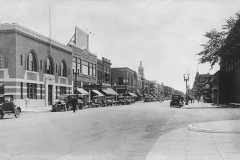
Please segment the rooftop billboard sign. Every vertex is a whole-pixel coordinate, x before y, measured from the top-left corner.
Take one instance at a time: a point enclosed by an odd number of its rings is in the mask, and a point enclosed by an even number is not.
[[[77,27],[75,27],[75,44],[81,48],[86,49],[88,49],[89,37],[89,35],[85,32],[79,28]]]

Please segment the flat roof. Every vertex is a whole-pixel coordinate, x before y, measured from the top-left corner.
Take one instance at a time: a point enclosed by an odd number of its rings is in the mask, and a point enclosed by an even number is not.
[[[49,38],[49,37],[42,35],[36,32],[31,30],[16,23],[10,23],[12,24],[6,23],[2,24],[0,24],[0,31],[2,31],[15,30],[24,34],[27,36],[35,38],[46,43],[49,43],[50,45],[50,40],[52,45],[62,49],[66,50],[70,52],[72,52],[72,48],[68,46],[54,40]]]

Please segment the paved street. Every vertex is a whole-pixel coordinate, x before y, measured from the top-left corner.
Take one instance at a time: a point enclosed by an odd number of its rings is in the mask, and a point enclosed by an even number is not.
[[[239,108],[219,108],[197,109],[191,109],[169,108],[169,100],[162,103],[156,102],[143,103],[142,101],[131,105],[118,106],[101,108],[95,108],[80,110],[75,113],[71,112],[55,112],[33,113],[23,113],[20,118],[16,119],[13,115],[5,116],[3,120],[0,120],[1,131],[0,134],[0,159],[64,159],[135,159],[137,160],[146,159],[150,151],[157,141],[167,133],[186,127],[191,123],[215,121],[239,119],[240,115]]]

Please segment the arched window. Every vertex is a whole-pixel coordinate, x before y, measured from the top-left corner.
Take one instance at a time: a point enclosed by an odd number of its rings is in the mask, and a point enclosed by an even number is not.
[[[46,73],[49,74],[53,74],[53,65],[51,60],[48,56],[46,64]]]
[[[66,77],[67,73],[66,75],[66,66],[64,62],[62,60],[61,64],[61,68],[59,69],[61,69],[60,74],[62,77]]]
[[[27,62],[27,70],[34,71],[36,71],[36,60],[33,54],[33,53],[30,52],[28,55]]]
[[[0,68],[4,68],[5,67],[4,62],[4,58],[2,54],[0,54]]]

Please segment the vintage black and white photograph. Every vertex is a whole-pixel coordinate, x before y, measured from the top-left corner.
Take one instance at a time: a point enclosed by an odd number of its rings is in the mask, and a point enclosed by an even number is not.
[[[0,133],[0,160],[204,160],[240,160],[240,0],[83,0],[0,0]]]

